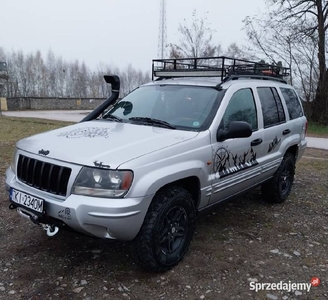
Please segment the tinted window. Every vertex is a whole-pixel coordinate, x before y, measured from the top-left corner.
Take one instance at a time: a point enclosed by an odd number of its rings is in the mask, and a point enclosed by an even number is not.
[[[277,104],[278,113],[279,117],[279,121],[281,122],[285,122],[286,120],[285,114],[282,104],[281,99],[276,89],[275,88],[271,88],[271,90],[273,94]]]
[[[261,88],[257,88],[257,89],[261,103],[263,115],[264,127],[269,127],[278,124],[283,123],[285,120],[285,116],[280,97],[279,96],[275,88],[265,87]]]
[[[288,110],[290,119],[293,119],[298,118],[303,116],[303,110],[300,102],[294,90],[292,89],[284,88],[280,88],[281,91],[286,102],[286,103]]]
[[[224,115],[222,120],[221,127],[227,130],[231,121],[244,121],[248,122],[251,126],[254,131],[258,128],[257,121],[257,114],[253,94],[251,89],[243,89],[236,92],[232,97],[227,107]]]

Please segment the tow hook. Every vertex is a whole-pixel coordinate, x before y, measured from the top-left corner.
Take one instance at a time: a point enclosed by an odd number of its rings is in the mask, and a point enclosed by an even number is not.
[[[54,225],[44,224],[39,223],[46,232],[47,236],[52,237],[58,233],[59,229],[60,228]]]
[[[48,224],[44,224],[40,222],[39,221],[38,216],[37,216],[30,212],[28,212],[21,208],[17,208],[17,211],[21,216],[30,220],[34,223],[39,225],[43,228],[42,229],[46,231],[47,236],[52,237],[56,235],[59,231],[59,227],[52,224],[53,225]]]

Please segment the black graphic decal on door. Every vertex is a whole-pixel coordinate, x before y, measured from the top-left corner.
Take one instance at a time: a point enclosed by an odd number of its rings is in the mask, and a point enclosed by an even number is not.
[[[277,146],[280,142],[281,140],[280,138],[279,141],[277,136],[276,136],[273,141],[269,144],[268,153],[272,152]]]
[[[256,157],[256,153],[252,147],[247,151],[240,155],[233,153],[225,147],[221,147],[216,150],[214,155],[214,159],[213,170],[214,171],[213,178],[221,178],[235,173],[246,169],[258,164]]]

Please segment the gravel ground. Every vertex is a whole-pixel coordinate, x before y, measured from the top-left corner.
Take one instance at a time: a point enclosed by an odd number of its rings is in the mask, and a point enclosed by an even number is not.
[[[326,299],[328,295],[328,255],[327,248],[328,226],[328,151],[307,149],[305,156],[298,164],[292,194],[284,204],[272,205],[264,202],[258,189],[234,201],[219,205],[216,209],[200,216],[198,220],[196,233],[189,252],[181,264],[170,271],[161,274],[147,273],[140,269],[132,260],[134,250],[133,244],[94,239],[71,232],[62,231],[51,239],[37,226],[8,209],[8,197],[4,190],[4,176],[0,178],[0,299],[171,299]],[[322,283],[317,287],[312,287],[309,292],[301,290],[288,291],[262,290],[258,291],[250,290],[251,283],[309,283],[312,277],[318,277]]]

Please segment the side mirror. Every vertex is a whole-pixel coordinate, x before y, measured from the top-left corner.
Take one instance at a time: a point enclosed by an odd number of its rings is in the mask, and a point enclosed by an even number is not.
[[[119,104],[114,107],[117,108],[122,108],[124,109],[123,114],[124,116],[130,114],[133,108],[133,104],[131,102],[127,101],[121,101],[117,103]]]
[[[234,138],[243,138],[250,137],[252,134],[252,129],[250,124],[246,122],[242,121],[234,121],[229,124],[229,126],[228,130],[221,129],[219,128],[217,132],[217,142],[221,142],[227,139]]]

